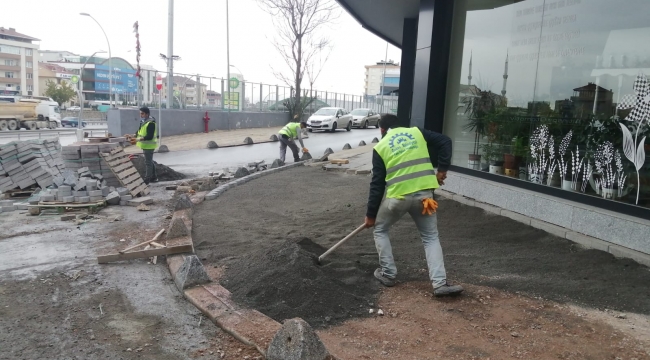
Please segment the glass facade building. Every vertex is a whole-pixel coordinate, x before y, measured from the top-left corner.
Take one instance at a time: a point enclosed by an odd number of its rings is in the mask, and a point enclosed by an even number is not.
[[[650,17],[650,2],[645,0],[405,0],[397,2],[377,2],[369,0],[338,0],[340,4],[364,27],[402,50],[398,113],[405,126],[419,126],[448,135],[453,140],[452,177],[445,187],[473,201],[483,202],[650,255],[650,80]]]

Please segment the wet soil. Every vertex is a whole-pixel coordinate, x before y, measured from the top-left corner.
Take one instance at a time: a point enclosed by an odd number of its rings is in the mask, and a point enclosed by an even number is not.
[[[377,266],[377,257],[371,231],[365,230],[332,254],[323,266],[316,265],[311,256],[330,247],[362,223],[368,194],[369,178],[323,171],[315,168],[300,168],[271,175],[230,190],[216,200],[202,203],[195,212],[193,235],[196,251],[206,264],[225,268],[224,286],[232,291],[235,299],[259,309],[278,320],[299,316],[305,312],[302,302],[295,300],[298,292],[303,293],[303,302],[311,294],[317,293],[316,301],[322,300],[330,305],[315,308],[306,315],[314,326],[325,326],[327,317],[332,321],[348,316],[362,316],[360,311],[350,310],[378,296],[379,289],[372,273]],[[450,200],[439,199],[438,224],[449,279],[466,284],[475,284],[560,302],[577,304],[593,308],[650,314],[650,270],[634,261],[615,258],[610,254],[594,250],[585,250],[568,241],[507,218],[490,214],[478,208],[469,207]],[[413,222],[407,215],[391,229],[391,240],[399,274],[398,279],[403,282],[428,281],[423,248]],[[345,298],[343,289],[351,289],[353,296]],[[278,283],[284,281],[286,285],[278,290]]]

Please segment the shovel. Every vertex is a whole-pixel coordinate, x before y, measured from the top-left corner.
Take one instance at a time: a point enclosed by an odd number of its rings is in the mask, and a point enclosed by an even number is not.
[[[362,224],[356,229],[329,249],[318,258],[318,263],[320,264],[324,258],[348,240],[353,237],[360,232],[366,228],[365,224]]]

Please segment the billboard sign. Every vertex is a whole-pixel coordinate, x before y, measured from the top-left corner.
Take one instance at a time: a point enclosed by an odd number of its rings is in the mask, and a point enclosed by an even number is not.
[[[136,71],[132,69],[126,69],[120,68],[113,66],[112,79],[113,92],[126,94],[131,93],[135,94],[138,90],[138,80],[136,76]],[[95,65],[95,92],[100,93],[109,93],[109,70],[108,66],[102,65]]]

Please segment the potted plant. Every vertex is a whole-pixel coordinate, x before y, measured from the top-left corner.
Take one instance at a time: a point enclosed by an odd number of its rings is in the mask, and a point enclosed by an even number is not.
[[[503,104],[503,98],[490,91],[482,91],[477,87],[474,86],[469,88],[469,95],[461,99],[465,106],[465,113],[467,116],[467,122],[463,127],[464,130],[474,133],[474,144],[473,149],[468,158],[468,167],[472,169],[479,170],[481,167],[480,140],[487,132],[489,123],[487,114],[494,113],[497,108]]]
[[[510,152],[504,154],[504,166],[505,172],[507,176],[516,177],[521,173],[521,165],[524,161],[523,160],[527,153],[527,148],[525,144],[524,145],[525,139],[521,136],[515,136],[512,140],[510,147]]]
[[[503,153],[501,150],[499,145],[489,142],[491,143],[483,144],[480,146],[483,152],[485,158],[489,165],[489,172],[493,174],[497,174],[504,175],[503,164],[504,164],[503,157]]]

